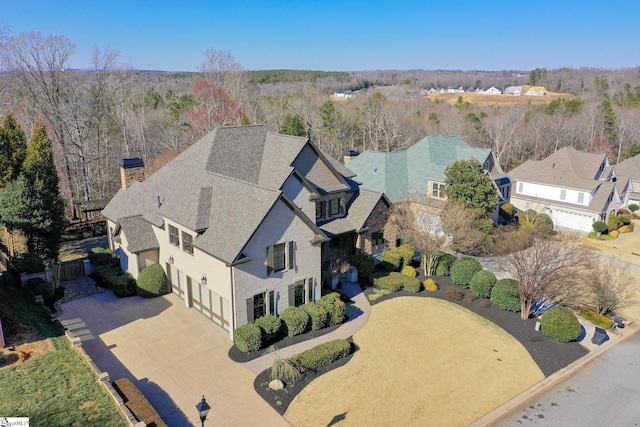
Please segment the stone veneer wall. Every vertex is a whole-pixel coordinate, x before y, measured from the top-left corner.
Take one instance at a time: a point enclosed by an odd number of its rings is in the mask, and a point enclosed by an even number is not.
[[[397,232],[392,220],[392,207],[388,206],[382,198],[376,205],[366,222],[364,226],[370,230],[358,236],[356,243],[356,248],[361,253],[371,254],[372,246],[372,233],[382,231],[385,240],[390,248],[396,248]]]
[[[141,182],[145,180],[144,166],[137,166],[139,167],[125,168],[121,167],[120,169],[121,185],[123,190],[126,190],[135,181]]]

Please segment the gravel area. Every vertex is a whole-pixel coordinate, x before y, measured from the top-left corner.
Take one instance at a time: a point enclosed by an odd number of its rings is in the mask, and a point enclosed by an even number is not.
[[[55,306],[58,315],[62,313],[61,305],[65,303],[97,294],[108,291],[107,289],[97,286],[96,282],[91,278],[87,276],[83,276],[72,280],[66,281],[61,284],[65,291],[62,299],[56,301]]]

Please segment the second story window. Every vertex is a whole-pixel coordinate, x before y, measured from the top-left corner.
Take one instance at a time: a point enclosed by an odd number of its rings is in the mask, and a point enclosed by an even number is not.
[[[179,247],[179,233],[177,228],[171,225],[168,226],[169,232],[169,239],[171,244]]]
[[[577,201],[579,204],[583,204],[584,202],[584,194],[583,192],[579,192],[578,194],[578,198]]]
[[[183,232],[182,231],[183,250],[189,254],[193,254],[194,253],[194,249],[192,243],[193,239],[193,235]]]
[[[524,183],[520,182],[518,184],[518,193],[522,193],[523,191],[523,184]]]
[[[566,191],[565,189],[561,189],[560,196],[560,200],[564,201],[565,199],[566,201]]]
[[[445,184],[433,182],[432,185],[432,189],[431,193],[432,197],[436,198],[443,199],[445,198],[444,191]]]
[[[324,202],[316,202],[316,220],[323,219],[324,217]]]
[[[330,200],[330,215],[333,216],[340,214],[340,199],[334,199]]]

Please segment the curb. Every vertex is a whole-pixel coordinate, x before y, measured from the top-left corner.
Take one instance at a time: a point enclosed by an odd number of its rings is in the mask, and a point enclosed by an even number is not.
[[[561,380],[572,375],[585,365],[638,331],[638,327],[633,323],[633,328],[630,323],[625,329],[630,328],[629,333],[626,331],[619,331],[620,338],[613,345],[601,346],[582,357],[571,364],[549,376],[533,386],[468,425],[468,427],[474,427],[489,426],[496,422],[502,417],[521,406],[524,402],[547,390]]]

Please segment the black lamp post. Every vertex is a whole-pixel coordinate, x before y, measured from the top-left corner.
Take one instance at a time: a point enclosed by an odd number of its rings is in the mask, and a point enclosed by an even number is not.
[[[196,405],[196,409],[198,410],[200,419],[202,424],[202,427],[204,427],[204,422],[207,418],[208,413],[211,408],[207,403],[203,394],[202,400]]]

